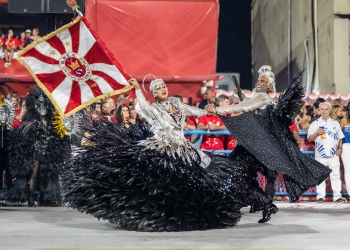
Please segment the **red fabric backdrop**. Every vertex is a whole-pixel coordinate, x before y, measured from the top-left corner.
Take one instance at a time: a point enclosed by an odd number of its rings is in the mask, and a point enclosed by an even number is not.
[[[175,0],[137,0],[86,0],[86,16],[88,20],[97,31],[100,36],[128,73],[132,75],[144,75],[149,73],[166,76],[181,75],[181,76],[210,75],[216,73],[216,51],[218,28],[218,0],[189,0],[185,1]]]
[[[90,23],[128,73],[140,79],[144,75],[151,73],[157,76],[165,76],[165,78],[173,78],[173,76],[203,76],[186,82],[173,80],[171,84],[168,84],[170,95],[179,94],[185,97],[192,97],[194,102],[198,102],[202,98],[199,93],[202,80],[209,80],[207,76],[216,74],[216,54],[218,27],[218,11],[219,5],[218,0],[138,0],[86,0],[86,8],[85,15]],[[150,94],[145,95],[151,100]]]

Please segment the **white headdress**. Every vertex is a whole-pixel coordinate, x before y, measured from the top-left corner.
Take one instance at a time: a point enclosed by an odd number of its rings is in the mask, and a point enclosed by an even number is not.
[[[166,85],[164,81],[162,79],[158,78],[157,79],[154,75],[150,74],[147,74],[149,75],[146,75],[143,79],[142,85],[145,92],[147,92],[144,86],[144,82],[147,77],[149,76],[153,76],[154,78],[155,79],[150,82],[150,92],[154,95],[152,96],[156,97],[156,93],[155,88],[156,85],[162,84]]]
[[[275,77],[273,72],[272,71],[271,66],[267,65],[265,65],[261,67],[258,72],[259,73],[259,77],[266,77],[268,80],[268,86],[271,86],[270,91],[274,93],[276,92],[276,88],[275,85],[276,85],[275,81]]]

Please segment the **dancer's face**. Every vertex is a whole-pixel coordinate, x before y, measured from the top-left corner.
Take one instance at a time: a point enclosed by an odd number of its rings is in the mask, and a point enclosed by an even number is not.
[[[268,78],[262,76],[257,80],[256,87],[255,91],[258,92],[262,92],[267,93],[269,92],[269,88],[268,83],[269,82]]]
[[[168,97],[168,90],[165,84],[163,83],[161,84],[155,85],[154,90],[156,94],[156,99],[159,101],[165,101]]]
[[[35,108],[38,113],[42,116],[45,116],[47,113],[47,103],[46,105],[45,100],[43,96],[40,96],[36,99],[35,104]]]

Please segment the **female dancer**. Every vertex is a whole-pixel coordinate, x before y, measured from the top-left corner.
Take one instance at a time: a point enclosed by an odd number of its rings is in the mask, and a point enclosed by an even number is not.
[[[184,121],[188,115],[204,116],[207,111],[183,104],[178,98],[168,97],[168,90],[162,79],[156,79],[151,82],[150,89],[157,102],[151,104],[147,102],[136,80],[132,79],[128,82],[136,88],[137,104],[136,110],[152,125],[151,129],[154,135],[144,140],[138,141],[133,138],[128,129],[119,124],[103,121],[91,132],[95,134],[91,139],[94,146],[88,148],[73,159],[69,168],[63,173],[62,180],[64,201],[72,207],[101,219],[107,220],[129,230],[148,231],[170,231],[203,230],[235,226],[241,217],[240,208],[254,203],[258,207],[264,206],[268,200],[256,181],[257,172],[250,172],[244,161],[234,161],[226,157],[215,155],[206,155],[185,139],[183,132]]]
[[[350,193],[350,101],[346,107],[345,106],[342,113],[343,117],[340,124],[341,127],[345,137],[343,139],[342,153],[341,156],[343,162],[344,168],[344,174],[346,185],[346,189],[349,195]]]

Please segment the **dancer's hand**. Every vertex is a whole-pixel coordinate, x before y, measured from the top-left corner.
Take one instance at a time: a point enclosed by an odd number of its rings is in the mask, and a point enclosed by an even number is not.
[[[128,82],[129,84],[133,86],[136,90],[140,90],[140,86],[138,82],[135,78],[131,78]]]
[[[238,116],[244,113],[245,112],[241,112],[237,113],[232,113],[231,116],[233,117],[234,116]]]

